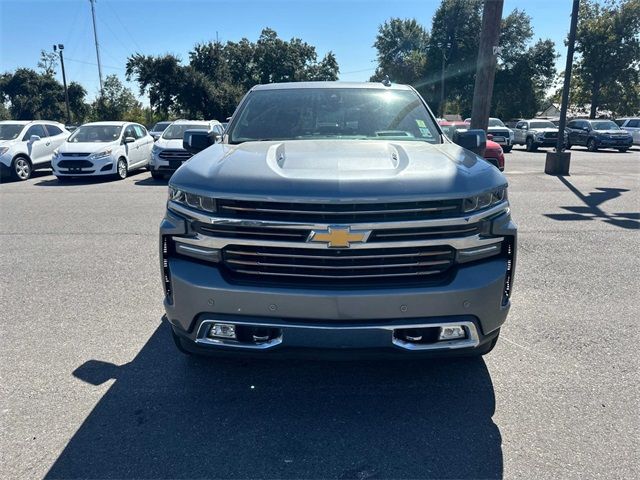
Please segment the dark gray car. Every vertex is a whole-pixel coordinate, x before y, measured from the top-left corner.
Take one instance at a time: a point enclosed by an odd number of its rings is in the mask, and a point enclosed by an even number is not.
[[[516,227],[510,218],[506,177],[479,156],[454,144],[443,135],[427,105],[412,87],[371,83],[314,82],[255,86],[241,102],[222,138],[187,161],[170,179],[166,214],[160,229],[160,248],[166,312],[178,348],[183,352],[210,353],[250,352],[271,355],[287,352],[312,351],[408,355],[483,354],[493,349],[509,310],[516,249]],[[194,131],[185,134],[185,147],[195,152],[211,142],[210,133]],[[466,139],[476,139],[477,131],[469,131]]]

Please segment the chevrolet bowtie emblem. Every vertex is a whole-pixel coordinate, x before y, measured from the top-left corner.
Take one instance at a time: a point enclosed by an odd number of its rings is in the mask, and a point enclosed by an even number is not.
[[[366,242],[371,232],[369,231],[351,231],[350,227],[346,226],[346,227],[333,226],[324,231],[312,231],[309,237],[308,241],[313,242],[325,242],[329,248],[349,248],[351,243],[357,243]]]

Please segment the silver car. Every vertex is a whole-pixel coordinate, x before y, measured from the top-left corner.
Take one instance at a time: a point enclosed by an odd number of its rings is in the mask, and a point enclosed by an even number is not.
[[[616,119],[615,122],[619,127],[628,132],[632,135],[634,145],[640,145],[640,118],[636,117],[632,118],[626,118]]]
[[[481,355],[492,350],[510,308],[516,249],[516,227],[510,216],[506,177],[476,154],[451,142],[442,132],[425,102],[411,86],[370,83],[311,82],[255,86],[242,100],[223,136],[211,145],[212,135],[198,130],[185,131],[184,147],[196,154],[176,171],[169,182],[166,214],[160,228],[160,256],[165,309],[177,347],[185,353],[250,353],[270,356],[304,352],[346,355]],[[472,130],[462,133],[459,142],[477,152],[483,148],[484,131]]]

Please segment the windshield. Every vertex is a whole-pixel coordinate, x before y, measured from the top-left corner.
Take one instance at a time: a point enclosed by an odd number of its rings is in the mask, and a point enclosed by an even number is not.
[[[162,132],[172,123],[170,122],[157,122],[152,129],[153,132]]]
[[[433,121],[421,100],[413,91],[361,88],[300,88],[296,89],[266,90],[251,92],[227,131],[230,143],[253,141],[301,139],[324,139],[329,138],[414,140],[441,143],[440,136]]]
[[[209,131],[209,124],[172,124],[165,130],[161,138],[168,140],[177,139],[183,139],[185,130],[189,130],[195,130],[193,129]]]
[[[24,125],[18,124],[0,124],[0,140],[13,140],[17,138],[24,127]]]
[[[68,138],[67,142],[74,143],[82,143],[86,142],[93,143],[98,143],[113,142],[119,139],[122,126],[104,125],[86,125],[80,127],[74,131],[72,135]]]
[[[488,122],[488,126],[491,127],[505,127],[504,123],[499,119],[495,118],[490,118]]]
[[[595,130],[621,130],[620,128],[615,122],[607,120],[608,121],[597,121],[591,122],[592,128]]]
[[[533,122],[530,122],[530,128],[534,129],[541,128],[558,128],[552,122],[548,121],[537,121]]]

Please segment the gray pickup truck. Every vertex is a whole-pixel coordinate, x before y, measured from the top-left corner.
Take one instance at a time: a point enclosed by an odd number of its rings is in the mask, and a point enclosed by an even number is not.
[[[541,147],[556,147],[559,129],[550,120],[541,120],[533,119],[531,120],[523,120],[516,123],[514,130],[514,136],[513,145],[525,145],[527,151],[534,151]]]
[[[201,131],[185,131],[184,148],[197,153],[170,178],[166,214],[160,228],[160,254],[166,313],[176,345],[183,353],[250,353],[269,356],[285,354],[397,355],[484,355],[494,347],[510,307],[516,248],[516,227],[511,219],[505,176],[475,153],[450,142],[440,129],[426,103],[412,87],[370,83],[309,82],[255,86],[241,102],[222,137]],[[458,141],[479,153],[484,146],[484,131],[470,130]]]

